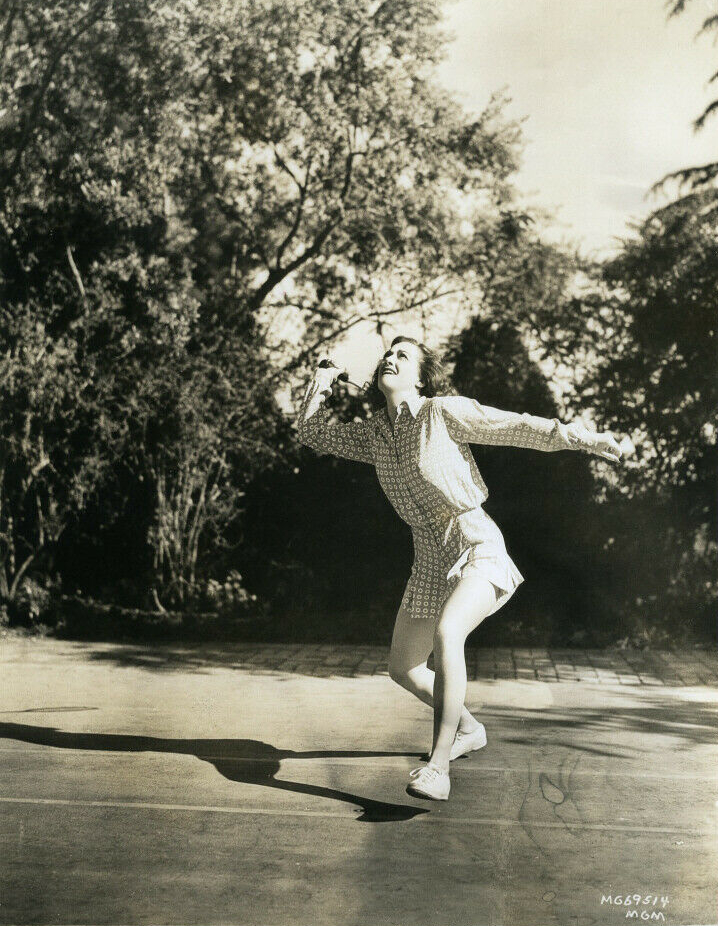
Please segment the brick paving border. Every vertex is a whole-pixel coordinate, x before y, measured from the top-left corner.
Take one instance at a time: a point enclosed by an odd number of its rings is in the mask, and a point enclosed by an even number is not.
[[[495,680],[504,679],[652,687],[677,687],[701,685],[718,688],[718,648],[622,649],[593,649],[525,647],[471,647],[466,649],[467,676],[469,680]],[[149,667],[164,659],[178,667],[197,668],[215,666],[254,672],[285,672],[318,677],[356,677],[388,674],[388,646],[308,643],[277,644],[249,643],[210,643],[199,645],[190,643],[144,644],[89,644],[108,648],[107,657],[120,660],[128,656],[136,666],[146,659]],[[42,657],[47,644],[81,651],[85,645],[80,641],[61,641],[50,638],[27,637],[28,650],[13,652],[9,659],[25,659],[35,649],[35,658]],[[15,642],[15,638],[0,633],[0,642]]]
[[[466,648],[467,676],[469,680],[491,680],[506,679],[654,687],[678,687],[700,685],[718,687],[718,650],[673,649],[669,650],[545,648]],[[223,648],[216,663],[252,671],[283,671],[320,677],[388,675],[388,646],[321,644],[233,644]],[[199,658],[212,664],[214,652],[204,647],[196,651]],[[180,652],[184,655],[196,652],[192,648],[182,646]]]

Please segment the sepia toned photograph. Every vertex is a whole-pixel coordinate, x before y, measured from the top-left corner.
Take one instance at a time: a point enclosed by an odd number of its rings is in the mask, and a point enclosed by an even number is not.
[[[718,926],[718,0],[0,0],[0,926],[620,926],[625,922]]]

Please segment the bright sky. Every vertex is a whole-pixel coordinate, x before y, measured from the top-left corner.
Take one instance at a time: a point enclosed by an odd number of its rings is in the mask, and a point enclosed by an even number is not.
[[[685,14],[667,21],[664,0],[454,0],[445,6],[446,25],[454,37],[439,77],[471,111],[481,111],[492,92],[506,86],[512,101],[509,114],[524,119],[526,147],[518,185],[532,200],[558,213],[550,234],[556,239],[580,242],[583,252],[603,256],[615,249],[619,237],[628,234],[627,222],[656,208],[660,201],[646,196],[651,185],[671,170],[716,159],[718,148],[718,116],[696,135],[691,124],[718,91],[706,83],[718,66],[718,52],[709,35],[695,38],[704,16],[716,11],[716,0],[693,0]],[[331,352],[358,383],[367,377],[382,349],[378,336],[359,329],[346,343]],[[419,334],[403,325],[402,333]]]
[[[664,0],[458,0],[445,5],[446,24],[455,37],[439,75],[470,111],[483,109],[492,91],[506,86],[513,101],[509,113],[523,119],[526,148],[518,185],[548,207],[559,207],[555,234],[583,242],[584,249],[601,255],[610,252],[631,217],[641,217],[659,202],[645,196],[652,184],[671,170],[715,159],[718,147],[718,117],[697,134],[691,124],[718,91],[706,82],[718,67],[718,51],[709,36],[695,37],[705,16],[717,11],[715,0],[694,0],[683,15],[667,20]]]

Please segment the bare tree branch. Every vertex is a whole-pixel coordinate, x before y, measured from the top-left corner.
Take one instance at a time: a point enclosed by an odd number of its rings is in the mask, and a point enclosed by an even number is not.
[[[307,190],[307,186],[309,178],[308,174],[304,185],[299,184],[299,197],[296,203],[296,210],[294,220],[287,234],[278,247],[275,259],[275,266],[278,270],[281,265],[281,261],[285,251],[288,246],[295,237],[300,227]]]
[[[67,258],[79,289],[83,303],[86,303],[86,291],[80,274],[73,257],[71,245],[67,244],[66,250]]]
[[[250,309],[255,310],[261,305],[268,294],[284,279],[305,263],[319,254],[325,242],[331,234],[339,225],[343,216],[343,204],[350,188],[354,155],[353,151],[348,151],[345,160],[344,178],[339,196],[340,202],[333,211],[332,218],[316,235],[313,240],[297,257],[284,267],[277,267],[269,272],[266,280],[249,299]]]

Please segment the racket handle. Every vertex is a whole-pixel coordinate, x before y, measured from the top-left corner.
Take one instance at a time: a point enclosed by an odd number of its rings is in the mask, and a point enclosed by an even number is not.
[[[349,379],[348,375],[346,371],[341,371],[336,378],[338,381],[352,385],[359,389],[363,388]],[[336,364],[327,359],[323,359],[318,363],[318,367],[325,368],[336,367]]]
[[[331,361],[327,359],[323,359],[318,363],[318,367],[327,369],[333,367],[337,368],[335,364]],[[344,382],[348,382],[348,375],[344,370],[337,375],[337,380]]]

